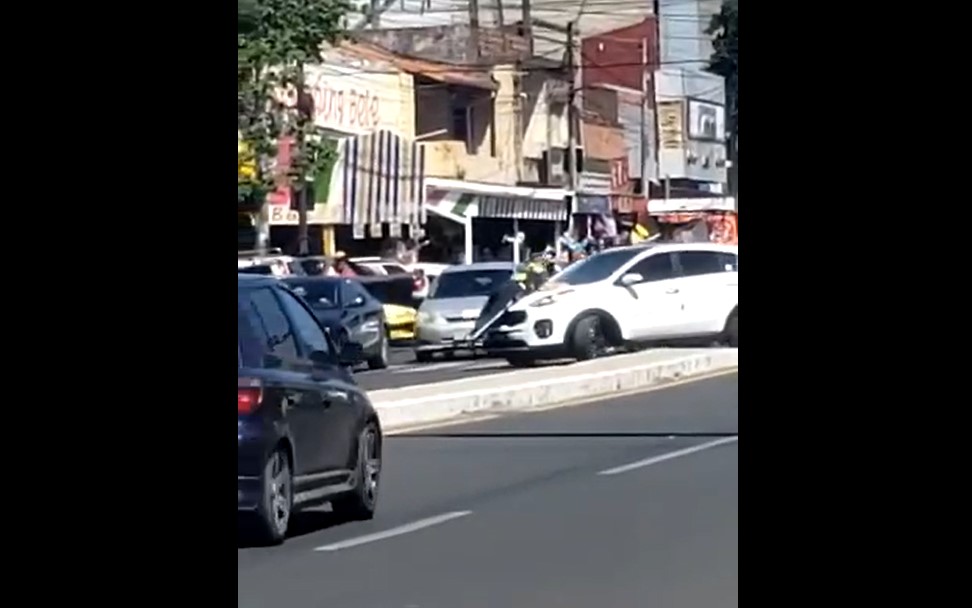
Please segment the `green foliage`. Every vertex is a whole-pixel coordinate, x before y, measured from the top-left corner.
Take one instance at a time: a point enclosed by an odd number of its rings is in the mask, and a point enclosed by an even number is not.
[[[342,35],[341,20],[350,7],[348,0],[238,0],[238,129],[246,150],[255,157],[257,169],[255,178],[249,179],[241,174],[238,180],[238,201],[261,199],[274,188],[275,177],[273,167],[277,152],[277,145],[281,138],[292,138],[295,143],[291,153],[290,180],[297,183],[312,179],[333,160],[334,149],[316,126],[306,104],[293,102],[298,98],[304,101],[308,96],[295,94],[303,88],[304,67],[321,62],[322,45],[336,42]]]
[[[738,88],[738,31],[737,27],[738,9],[738,0],[723,0],[720,12],[713,17],[707,31],[711,35],[716,35],[713,42],[714,52],[709,62],[709,70],[725,78],[726,84],[727,106],[727,126],[731,137],[735,138],[738,133],[738,118],[737,114],[738,106],[737,96]]]

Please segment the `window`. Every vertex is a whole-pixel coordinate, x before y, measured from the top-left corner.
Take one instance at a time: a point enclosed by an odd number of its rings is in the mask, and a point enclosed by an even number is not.
[[[322,329],[314,318],[293,294],[280,289],[279,293],[283,306],[303,344],[308,350],[308,354],[313,351],[320,351],[324,353],[330,353],[327,340]]]
[[[305,300],[313,310],[325,310],[337,308],[339,303],[338,290],[340,283],[339,279],[323,278],[321,279],[311,279],[285,280],[286,285]]]
[[[723,252],[718,254],[719,256],[719,262],[723,272],[738,272],[738,257],[736,254]]]
[[[644,251],[640,249],[631,248],[627,249],[610,250],[597,254],[571,265],[562,272],[556,275],[555,279],[558,284],[575,285],[585,285],[605,280],[636,256]]]
[[[489,296],[496,289],[511,279],[513,274],[512,269],[497,269],[493,270],[473,270],[443,273],[430,289],[428,298],[434,300],[483,296]]]
[[[628,272],[640,274],[646,282],[658,281],[675,278],[674,257],[671,253],[659,253],[646,258],[635,264]]]
[[[295,337],[291,329],[289,321],[272,292],[272,288],[260,288],[250,291],[249,296],[249,305],[258,337],[263,340],[269,353],[283,360],[294,360],[299,357]]]
[[[399,266],[386,264],[381,266],[388,275],[406,274],[406,270]]]
[[[706,251],[683,251],[678,254],[683,276],[695,276],[721,273],[725,271],[718,252]]]

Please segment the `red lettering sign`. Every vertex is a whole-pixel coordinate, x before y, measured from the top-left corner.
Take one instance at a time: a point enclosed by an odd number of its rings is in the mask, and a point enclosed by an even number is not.
[[[329,126],[364,129],[369,130],[378,127],[380,116],[380,100],[378,96],[367,90],[351,88],[336,88],[327,83],[322,76],[310,86],[310,93],[314,101],[315,111],[315,120],[323,126]]]

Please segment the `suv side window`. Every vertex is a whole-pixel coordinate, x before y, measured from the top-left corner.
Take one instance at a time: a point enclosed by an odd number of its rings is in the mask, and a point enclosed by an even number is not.
[[[674,262],[674,256],[670,253],[659,253],[643,259],[630,268],[627,272],[641,274],[645,282],[650,282],[676,278]]]
[[[718,254],[719,255],[720,263],[723,272],[738,272],[738,258],[737,254],[723,252]]]
[[[687,277],[711,274],[715,274],[725,272],[723,263],[718,252],[708,251],[681,251],[678,255],[683,275]]]
[[[323,331],[315,319],[302,303],[298,301],[295,295],[285,290],[277,290],[283,306],[303,344],[308,350],[308,355],[313,351],[319,351],[329,354],[330,350],[328,343]]]
[[[269,353],[283,360],[296,360],[299,356],[296,339],[289,322],[277,299],[269,286],[252,290],[249,294],[249,308],[255,325],[254,329],[257,333],[259,338],[263,339]]]

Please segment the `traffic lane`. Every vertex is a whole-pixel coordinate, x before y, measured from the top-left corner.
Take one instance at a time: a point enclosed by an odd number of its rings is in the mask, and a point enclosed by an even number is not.
[[[374,523],[380,525],[425,516],[429,511],[444,510],[507,493],[536,482],[610,465],[614,460],[635,459],[643,452],[661,453],[710,439],[710,435],[736,432],[738,415],[737,374],[733,374],[580,405],[424,431],[385,437],[380,511]],[[371,525],[362,523],[348,524],[330,528],[335,522],[328,517],[313,515],[308,525],[299,527],[301,534],[287,543],[286,548],[317,540],[316,532],[341,535]],[[565,432],[591,432],[591,437],[560,435]],[[255,560],[269,552],[253,551]],[[517,434],[513,437],[491,436],[499,433]],[[630,435],[636,432],[644,433],[643,437]]]
[[[444,529],[463,524],[483,510],[498,508],[523,495],[557,490],[558,486],[580,484],[586,493],[597,480],[594,472],[653,456],[663,455],[710,440],[684,437],[572,437],[460,438],[390,437],[386,439],[383,481],[378,517],[374,521],[341,525],[326,515],[318,515],[283,547],[239,550],[238,557],[240,605],[261,605],[262,600],[271,601],[280,587],[314,590],[332,580],[330,575],[322,577],[314,547],[374,533],[442,514],[470,511],[474,514],[441,524]],[[726,429],[723,421],[712,417],[712,409],[691,383],[655,392],[656,407],[630,407],[631,397],[584,406],[517,416],[508,419],[530,429],[564,429],[582,410],[597,409],[597,418],[605,422],[600,428],[630,430],[632,409],[641,415],[637,421],[641,428],[658,428],[652,420],[682,406],[697,419],[690,426],[701,431]],[[737,407],[730,377],[721,391],[713,389],[726,409]],[[464,430],[494,431],[496,421],[464,425]],[[278,605],[304,605],[297,590],[292,602]],[[722,399],[724,392],[729,392],[730,400]],[[431,531],[414,532],[418,537]],[[401,541],[389,538],[388,544]]]
[[[282,606],[338,605],[351,607],[418,606],[425,608],[489,608],[497,606],[540,608],[585,608],[595,605],[665,608],[729,607],[737,605],[738,450],[731,443],[613,476],[598,475],[596,470],[522,487],[500,499],[469,504],[465,509],[436,512],[438,524],[354,546],[335,546],[331,543],[360,540],[365,530],[319,539],[321,551],[300,549],[298,555],[248,572],[238,572],[238,606]],[[387,522],[383,530],[402,524]]]

